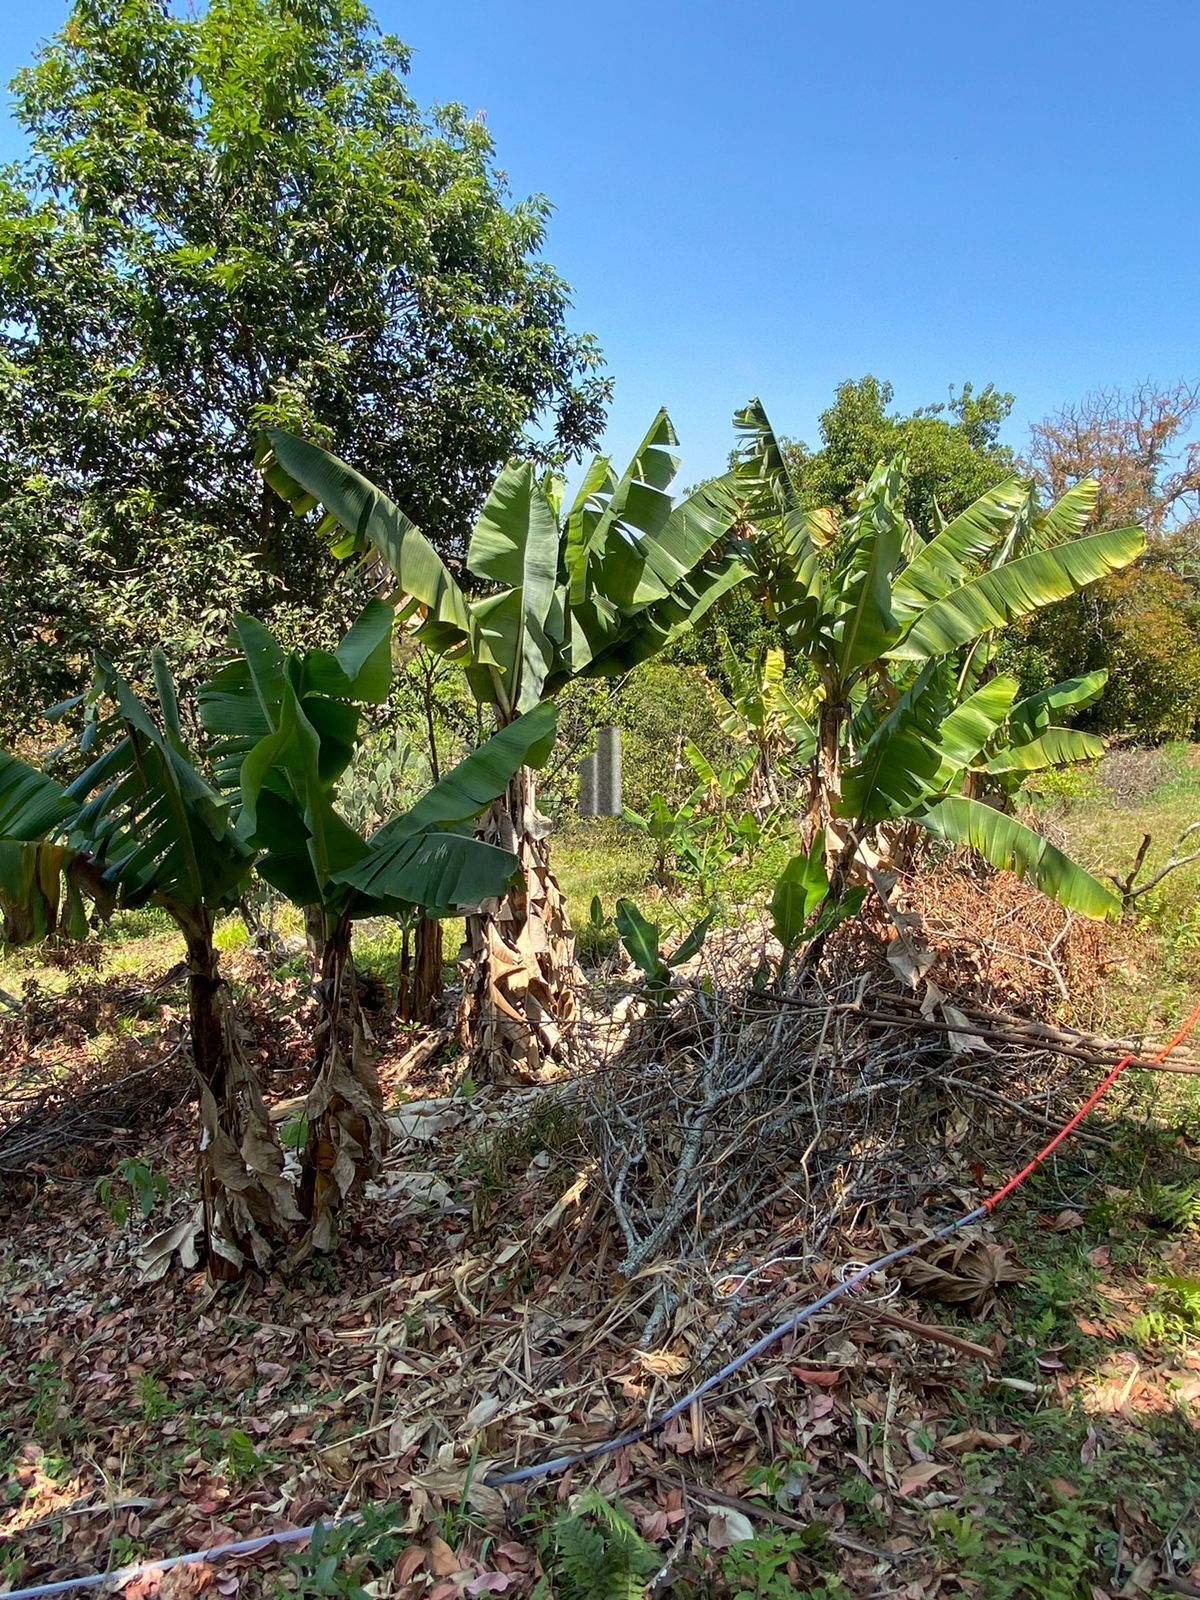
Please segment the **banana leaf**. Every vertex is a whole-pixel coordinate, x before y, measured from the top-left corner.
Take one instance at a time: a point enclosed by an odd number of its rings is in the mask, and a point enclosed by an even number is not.
[[[1105,668],[1084,675],[1062,681],[1024,698],[1015,704],[1009,717],[1009,738],[1014,743],[1026,742],[1051,725],[1065,712],[1078,711],[1092,704],[1100,697],[1107,682],[1108,674]]]
[[[1051,726],[1029,742],[1008,746],[996,753],[985,765],[989,774],[1035,771],[1099,758],[1105,753],[1104,741],[1096,736],[1077,730]]]
[[[899,505],[903,484],[901,460],[897,458],[878,466],[863,491],[859,511],[846,523],[841,537],[847,542],[847,555],[840,570],[837,596],[833,609],[834,666],[843,682],[848,681],[859,668],[882,657],[901,630],[891,606],[892,579],[902,555],[905,524]]]
[[[327,514],[321,528],[331,537],[334,553],[341,557],[373,551],[383,562],[397,586],[405,614],[416,609],[420,616],[419,636],[434,650],[444,651],[466,643],[477,659],[479,648],[466,597],[434,547],[411,520],[369,480],[327,450],[277,428],[267,428],[259,454],[259,466],[269,484],[300,514],[320,503]]]
[[[1014,871],[1059,904],[1082,915],[1097,919],[1115,919],[1121,912],[1120,900],[1115,894],[1040,835],[1012,817],[981,802],[961,796],[951,796],[916,814],[916,819],[925,829],[951,843],[969,846],[996,868]]]
[[[0,839],[28,842],[41,840],[63,826],[76,808],[66,795],[63,786],[31,765],[4,751],[0,751]]]
[[[996,548],[1016,514],[1026,493],[1024,485],[1014,478],[989,490],[950,522],[932,540],[925,544],[892,584],[892,608],[899,621],[908,621],[930,604],[945,597],[968,578],[972,567],[978,565]]]
[[[949,655],[983,634],[1005,626],[1045,606],[1062,599],[1132,562],[1144,550],[1145,536],[1139,528],[1106,531],[1019,558],[975,578],[921,613],[903,639],[885,652],[893,659],[914,661]]]

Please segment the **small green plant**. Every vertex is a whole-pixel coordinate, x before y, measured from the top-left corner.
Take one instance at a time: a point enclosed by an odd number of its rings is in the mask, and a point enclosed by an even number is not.
[[[732,1545],[724,1554],[721,1565],[722,1575],[729,1587],[731,1600],[782,1600],[800,1593],[836,1600],[849,1593],[839,1579],[828,1576],[822,1583],[800,1590],[798,1560],[824,1548],[826,1531],[823,1525],[815,1524],[801,1532],[778,1531],[758,1533],[752,1538]]]
[[[577,931],[577,949],[582,956],[599,958],[611,951],[614,941],[614,925],[612,917],[604,911],[603,903],[599,894],[594,894],[590,902],[588,919]]]
[[[652,795],[643,814],[627,808],[621,813],[627,823],[645,836],[653,849],[651,879],[659,887],[669,888],[674,884],[681,857],[689,848],[699,827],[694,814],[699,795],[698,790],[675,808],[663,795]]]
[[[145,1552],[145,1546],[139,1541],[124,1533],[116,1533],[111,1536],[107,1551],[108,1571],[117,1571],[127,1566],[132,1566],[142,1558]]]
[[[170,1191],[165,1176],[139,1157],[127,1157],[119,1162],[114,1174],[98,1179],[95,1186],[97,1195],[114,1225],[122,1228],[129,1219],[131,1201],[142,1219],[148,1218],[158,1203],[166,1203]],[[122,1182],[129,1191],[128,1196],[115,1187]]]
[[[235,1482],[251,1477],[263,1468],[264,1460],[244,1431],[236,1428],[229,1431],[224,1440],[225,1451],[224,1464],[226,1475]]]
[[[859,911],[866,893],[864,888],[855,888],[839,898],[830,898],[830,880],[825,863],[825,834],[821,829],[814,837],[808,854],[793,856],[777,881],[771,903],[773,931],[783,949],[779,972],[780,983],[785,978],[788,965],[800,946],[828,933],[841,922]]]
[[[1091,1582],[1098,1569],[1095,1553],[1096,1533],[1094,1509],[1087,1500],[1058,1496],[1052,1501],[1047,1497],[1040,1507],[1035,1532],[1029,1537],[1019,1536],[1001,1521],[982,1511],[960,1514],[935,1512],[929,1522],[937,1543],[960,1577],[967,1579],[986,1600],[1024,1600],[1035,1595],[1040,1600],[1089,1600],[1094,1591]]]
[[[397,1531],[404,1515],[394,1506],[373,1507],[366,1504],[355,1519],[332,1527],[318,1522],[306,1551],[291,1555],[285,1564],[291,1581],[274,1583],[271,1593],[274,1600],[322,1600],[326,1597],[337,1597],[341,1600],[370,1600],[365,1584],[387,1572],[408,1543]]]
[[[459,1159],[460,1170],[478,1181],[476,1205],[490,1205],[509,1193],[525,1172],[531,1160],[543,1152],[557,1155],[571,1148],[578,1140],[577,1114],[558,1095],[546,1094],[536,1099],[522,1119],[470,1137],[464,1142]]]
[[[1143,1184],[1141,1197],[1148,1219],[1152,1224],[1173,1234],[1187,1234],[1200,1230],[1200,1183],[1162,1183],[1151,1180]]]
[[[1156,1279],[1150,1304],[1130,1322],[1130,1332],[1139,1343],[1150,1346],[1182,1343],[1200,1334],[1200,1278],[1174,1274],[1165,1274]]]
[[[1065,1250],[1060,1259],[1039,1265],[1017,1290],[1029,1309],[1031,1330],[1041,1339],[1059,1338],[1072,1342],[1079,1338],[1076,1322],[1077,1315],[1098,1312],[1104,1305],[1099,1291],[1100,1279],[1098,1272],[1081,1252]]]
[[[630,958],[642,972],[646,995],[656,1003],[661,1003],[669,990],[671,971],[692,959],[702,947],[714,914],[711,910],[689,933],[669,957],[663,957],[660,947],[660,926],[648,921],[632,901],[622,898],[616,905],[616,925],[622,944]]]
[[[572,1499],[569,1507],[560,1509],[553,1524],[540,1538],[540,1553],[546,1576],[535,1592],[535,1600],[597,1600],[643,1600],[649,1583],[663,1565],[659,1552],[644,1540],[621,1508],[607,1501],[591,1487]]]
[[[170,1399],[166,1391],[153,1373],[144,1373],[138,1378],[136,1386],[138,1401],[144,1420],[148,1423],[153,1423],[179,1410],[179,1403]]]
[[[1096,761],[1090,761],[1062,767],[1048,767],[1028,777],[1025,782],[1026,791],[1035,795],[1043,803],[1066,814],[1085,801],[1094,799],[1096,792]]]
[[[32,1364],[28,1370],[31,1383],[31,1395],[27,1410],[30,1427],[35,1437],[40,1441],[56,1438],[63,1433],[65,1384],[53,1362],[43,1361]]]

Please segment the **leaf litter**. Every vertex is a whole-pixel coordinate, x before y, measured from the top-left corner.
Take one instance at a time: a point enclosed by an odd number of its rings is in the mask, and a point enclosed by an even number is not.
[[[606,1198],[602,1154],[575,1119],[547,1117],[541,1090],[454,1092],[450,1040],[381,1025],[381,1075],[395,1105],[396,1146],[372,1196],[350,1209],[337,1252],[294,1271],[219,1289],[174,1266],[149,1284],[139,1263],[156,1235],[186,1228],[190,1212],[183,1192],[163,1212],[116,1227],[95,1192],[94,1175],[130,1149],[163,1173],[187,1172],[194,1129],[185,1079],[146,1073],[100,1139],[48,1148],[5,1185],[2,1427],[11,1473],[0,1530],[1,1587],[49,1581],[342,1517],[360,1506],[392,1505],[401,1548],[371,1590],[445,1600],[465,1594],[532,1595],[543,1572],[537,1525],[588,1482],[621,1507],[663,1555],[668,1579],[720,1575],[722,1554],[741,1541],[790,1528],[816,1530],[849,1595],[939,1596],[978,1592],[961,1561],[931,1538],[932,1518],[978,1508],[990,1482],[984,1462],[1033,1448],[1019,1408],[1087,1401],[1092,1456],[1111,1447],[1111,1431],[1165,1407],[1200,1403],[1200,1363],[1189,1350],[1132,1355],[1129,1328],[1149,1282],[1093,1250],[1107,1306],[1093,1333],[1109,1347],[1086,1370],[1046,1339],[1006,1378],[944,1339],[989,1351],[1005,1371],[1028,1338],[1012,1302],[1030,1276],[1001,1216],[919,1256],[823,1314],[649,1440],[574,1469],[545,1488],[485,1485],[490,1467],[570,1452],[645,1421],[782,1314],[828,1288],[842,1269],[919,1234],[934,1202],[975,1202],[974,1163],[1000,1171],[1026,1148],[1003,1109],[950,1101],[928,1126],[920,1188],[838,1215],[817,1248],[797,1232],[797,1192],[785,1184],[712,1254],[682,1243],[627,1273],[628,1239]],[[3,1024],[15,1105],[29,1086],[97,1080],[87,1043],[106,1004],[117,1014],[134,992],[87,979],[71,1005]],[[257,971],[245,1018],[278,1109],[303,1092],[304,996]],[[129,1596],[261,1595],[296,1585],[285,1551],[139,1579]],[[1135,1578],[1200,1579],[1182,1543],[1167,1547],[1124,1501],[1114,1511],[1123,1542],[1113,1595]],[[983,977],[1017,985],[1020,961],[936,935],[938,995],[977,1002]],[[156,1035],[123,1057],[106,1082],[164,1059],[179,1039],[178,992],[168,982],[154,995]],[[1080,1076],[1044,1059],[1000,1065],[1045,1107],[1069,1103]],[[964,1424],[962,1386],[982,1388],[986,1425]],[[1046,1213],[1046,1235],[1080,1227],[1066,1204]],[[740,1295],[720,1292],[746,1267],[763,1269]],[[799,1581],[821,1570],[798,1555],[787,1569]],[[1011,951],[1015,915],[996,919]],[[39,1102],[70,1114],[67,1092]]]

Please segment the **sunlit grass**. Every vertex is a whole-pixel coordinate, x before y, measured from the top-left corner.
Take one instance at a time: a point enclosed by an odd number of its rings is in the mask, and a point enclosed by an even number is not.
[[[1098,774],[1093,775],[1083,796],[1050,808],[1053,820],[1063,832],[1074,855],[1093,871],[1111,871],[1123,876],[1130,868],[1145,834],[1152,837],[1141,882],[1165,864],[1178,837],[1189,824],[1200,820],[1200,746],[1173,742],[1157,752],[1145,752],[1148,760],[1160,759],[1169,772],[1147,798],[1123,804],[1109,796]],[[1149,899],[1145,909],[1163,920],[1193,906],[1200,895],[1200,861],[1169,876]],[[1186,848],[1200,848],[1200,840]]]

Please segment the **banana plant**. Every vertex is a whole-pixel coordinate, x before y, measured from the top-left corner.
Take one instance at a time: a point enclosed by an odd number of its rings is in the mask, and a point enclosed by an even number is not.
[[[786,661],[784,651],[776,646],[766,647],[746,662],[740,659],[723,632],[720,636],[722,674],[729,690],[727,694],[701,669],[701,679],[722,733],[749,746],[755,755],[746,785],[749,808],[760,821],[779,807],[784,797],[779,784],[811,760],[815,742],[815,734],[798,700],[785,683]]]
[[[513,853],[474,838],[469,824],[507,787],[522,764],[543,761],[554,739],[555,707],[547,703],[507,724],[434,785],[404,814],[390,819],[364,838],[336,807],[338,784],[354,757],[362,707],[385,700],[390,685],[392,612],[373,599],[332,654],[319,650],[286,652],[262,624],[244,615],[234,620],[239,652],[201,692],[201,718],[213,741],[214,770],[221,790],[237,797],[239,835],[256,851],[258,873],[295,904],[317,909],[321,923],[320,1016],[314,1036],[313,1079],[306,1103],[299,1200],[306,1227],[302,1249],[330,1249],[341,1202],[377,1172],[387,1148],[388,1133],[378,1076],[364,1037],[351,951],[352,923],[368,916],[454,915],[504,891],[518,868]]]
[[[322,527],[338,556],[368,558],[393,596],[400,620],[424,645],[461,665],[477,701],[501,728],[577,678],[622,674],[667,646],[749,575],[731,540],[741,512],[729,478],[705,486],[677,504],[671,498],[677,438],[665,412],[660,412],[625,472],[618,474],[607,457],[593,460],[573,501],[567,502],[561,480],[538,476],[527,462],[503,467],[475,523],[465,557],[473,589],[465,589],[414,523],[380,489],[329,452],[278,430],[267,430],[259,460],[268,482],[300,513],[323,507]],[[532,773],[523,767],[481,820],[480,837],[516,853],[522,869],[517,885],[468,919],[462,1027],[473,1048],[477,1076],[536,1076],[546,1060],[562,1055],[575,1008],[574,940],[565,903],[554,876]]]
[[[108,662],[100,661],[86,705],[85,747],[94,758],[68,786],[9,755],[0,754],[0,840],[68,851],[87,864],[92,880],[126,907],[154,904],[166,911],[184,936],[188,971],[189,1035],[202,1124],[198,1160],[201,1197],[199,1218],[205,1263],[212,1278],[237,1277],[249,1260],[266,1267],[300,1218],[254,1070],[246,1055],[219,970],[213,935],[217,915],[235,908],[249,876],[255,853],[237,831],[229,802],[210,785],[184,740],[175,689],[161,656],[154,657],[158,718]]]
[[[656,1010],[661,1009],[670,992],[672,970],[692,960],[703,946],[715,912],[710,910],[702,920],[696,923],[670,956],[662,955],[660,925],[648,922],[634,901],[622,897],[616,903],[615,920],[619,938],[628,956],[642,974],[644,994]]]
[[[1079,537],[1094,490],[1087,482],[1045,511],[1027,486],[1015,479],[997,486],[923,540],[901,514],[904,462],[882,463],[859,493],[849,517],[805,507],[761,404],[755,400],[734,418],[742,436],[735,469],[748,519],[759,529],[758,569],[766,603],[775,610],[791,646],[810,661],[818,681],[817,738],[809,779],[807,836],[825,831],[827,861],[848,860],[868,827],[902,819],[978,851],[995,865],[1019,871],[1060,902],[1090,915],[1115,915],[1116,897],[1030,829],[957,789],[1015,706],[1005,686],[987,682],[983,670],[996,637],[1008,625],[1131,563],[1145,547],[1141,529],[1125,528]],[[1037,756],[1051,758],[1081,748],[1078,736],[1044,738]],[[1035,741],[1019,738],[1012,750]]]
[[[818,832],[806,853],[792,856],[777,880],[770,905],[773,932],[782,949],[776,983],[782,988],[790,964],[798,949],[822,939],[840,923],[859,912],[866,890],[859,886],[838,897],[832,896],[830,878],[826,868],[823,836]]]

